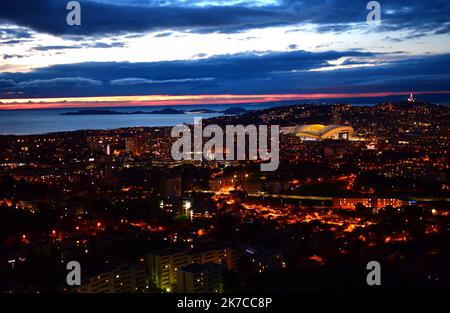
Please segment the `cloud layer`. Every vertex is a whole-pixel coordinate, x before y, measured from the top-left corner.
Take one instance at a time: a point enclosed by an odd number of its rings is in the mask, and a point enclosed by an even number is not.
[[[95,62],[52,66],[27,73],[8,73],[0,74],[0,92],[4,98],[15,98],[15,92],[28,97],[55,97],[152,94],[219,94],[223,93],[242,94],[295,93],[316,93],[357,92],[450,90],[450,54],[419,57],[387,62],[382,64],[366,62],[374,57],[372,53],[353,51],[342,52],[330,51],[319,53],[300,51],[281,53],[275,52],[226,55],[197,60],[173,61],[139,63],[119,62]],[[339,65],[350,64],[363,66],[350,68],[335,67],[333,60],[347,59]]]
[[[306,23],[318,24],[318,31],[343,31],[365,22],[367,13],[366,1],[354,0],[330,0],[321,2],[314,0],[280,0],[275,4],[257,5],[253,2],[240,2],[234,5],[223,5],[223,2],[212,2],[208,5],[199,6],[197,0],[174,2],[148,1],[80,1],[82,9],[82,25],[77,27],[69,27],[66,22],[66,0],[13,0],[15,1],[0,1],[0,19],[14,24],[28,27],[36,31],[59,35],[93,35],[127,33],[133,32],[137,33],[169,29],[179,29],[197,32],[221,32],[230,33],[247,29],[279,25],[296,25]],[[423,1],[419,0],[399,0],[383,3],[382,30],[409,29],[419,32],[450,33],[450,24],[448,17],[450,13],[450,3],[446,0]]]
[[[82,26],[68,26],[66,22],[66,0],[15,0],[0,2],[0,48],[5,49],[0,58],[0,98],[109,96],[165,94],[169,95],[198,94],[347,93],[450,90],[450,48],[449,44],[450,24],[450,0],[403,0],[382,2],[382,24],[368,31],[366,1],[354,0],[276,0],[229,1],[219,0],[80,0],[82,11]],[[278,41],[278,36],[301,33],[307,27],[310,36],[294,41]],[[316,35],[325,37],[312,48],[305,48],[308,39],[313,40]],[[221,50],[222,45],[229,45],[225,37],[230,37],[238,49]],[[155,53],[158,47],[152,43],[165,43],[163,53]],[[177,50],[189,51],[190,59],[176,54]],[[358,40],[367,35],[374,36],[360,46]],[[290,29],[276,28],[278,32],[272,33],[269,27],[288,26]],[[436,46],[441,48],[428,55],[427,49]],[[136,58],[122,59],[122,55],[132,55],[137,51]],[[187,42],[196,42],[196,50],[186,46]],[[147,49],[152,50],[154,59],[146,58]],[[258,36],[265,39],[265,45],[259,46]],[[221,49],[202,49],[216,45]],[[380,43],[369,42],[378,36]],[[198,38],[209,38],[210,42],[203,42]],[[213,42],[215,37],[225,41]]]

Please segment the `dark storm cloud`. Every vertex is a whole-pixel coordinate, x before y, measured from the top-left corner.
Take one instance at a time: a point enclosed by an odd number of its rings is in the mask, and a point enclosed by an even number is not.
[[[25,55],[11,54],[4,54],[3,57],[4,61],[5,60],[16,58],[21,58],[25,57]]]
[[[226,93],[239,94],[254,93],[259,94],[276,93],[359,92],[404,91],[412,90],[419,91],[450,90],[450,54],[412,58],[364,67],[323,71],[310,71],[314,69],[332,67],[328,62],[344,57],[349,59],[343,64],[362,65],[365,59],[371,59],[376,56],[370,53],[354,51],[339,52],[331,51],[316,53],[301,51],[290,52],[246,53],[218,56],[196,60],[172,61],[141,63],[115,62],[86,63],[59,65],[38,69],[28,73],[0,73],[0,93],[5,95],[7,91],[21,91],[25,97],[53,97],[150,94],[205,94]]]
[[[204,53],[199,53],[194,55],[193,54],[192,58],[204,58],[208,56],[208,54]]]
[[[111,86],[124,86],[147,85],[160,84],[183,83],[193,82],[206,81],[210,81],[215,79],[209,77],[205,77],[203,78],[187,78],[179,79],[157,80],[151,80],[143,78],[126,78],[115,80],[110,81]]]
[[[0,26],[0,40],[13,39],[19,39],[17,38],[24,39],[29,39],[33,37],[32,33],[29,30],[21,28],[10,28],[2,26]]]
[[[95,42],[91,43],[87,42],[89,43],[85,43],[73,45],[55,45],[43,46],[39,46],[32,48],[32,50],[39,51],[63,50],[70,49],[94,48],[108,48],[125,47],[126,45],[125,43],[121,42],[106,43],[104,42]]]
[[[123,42],[119,42],[107,43],[101,42],[97,42],[93,44],[86,43],[88,44],[83,44],[84,47],[99,48],[117,48],[124,47],[127,45]]]
[[[56,65],[34,71],[30,73],[15,73],[7,75],[20,80],[30,76],[41,79],[48,79],[74,73],[83,73],[83,77],[89,77],[100,80],[111,80],[130,77],[138,77],[156,80],[179,79],[201,77],[216,77],[222,79],[238,77],[255,77],[267,73],[298,70],[307,70],[327,66],[329,60],[333,60],[343,57],[370,57],[375,55],[369,52],[349,51],[342,52],[332,51],[314,53],[305,51],[269,52],[252,52],[214,56],[206,59],[132,63],[128,62],[93,62],[74,64]]]
[[[180,4],[174,2],[167,5],[153,1],[128,2],[124,1],[118,3],[108,2],[80,1],[82,8],[82,26],[69,27],[66,23],[66,0],[13,0],[15,1],[0,1],[0,18],[10,23],[28,27],[37,31],[59,35],[93,35],[153,31],[172,29],[178,29],[203,33],[212,32],[233,33],[248,29],[280,25],[295,25],[305,23],[317,24],[320,32],[334,31],[338,33],[358,26],[352,23],[364,23],[367,15],[366,1],[354,0],[330,0],[326,1],[306,0],[301,1],[289,0],[281,0],[278,5],[254,6],[241,4],[232,6],[196,6],[194,1],[185,1]],[[418,29],[424,32],[432,32],[440,34],[448,33],[450,28],[448,17],[450,13],[450,2],[446,0],[425,1],[421,0],[398,0],[400,1],[382,2],[382,23],[376,30]]]
[[[62,45],[57,45],[53,46],[53,45],[51,46],[38,46],[33,48],[33,50],[38,51],[43,51],[58,50],[73,49],[77,49],[82,47],[79,45],[70,46]]]
[[[8,46],[21,44],[25,42],[27,42],[30,40],[9,40],[5,41],[0,41],[0,46]]]
[[[9,79],[0,79],[0,89],[4,89],[14,87],[16,87],[16,83],[13,80]]]
[[[156,38],[168,37],[172,35],[172,32],[163,32],[165,33],[160,33],[154,36]]]
[[[7,25],[0,25],[0,46],[6,46],[20,44],[26,42],[28,42],[32,40],[33,36],[32,32],[24,28],[10,28],[5,26]]]
[[[67,11],[66,7],[67,1],[59,0],[36,1],[31,0],[17,0],[0,2],[0,18],[12,23],[29,27],[37,31],[58,35],[71,34],[78,34],[83,35],[140,32],[172,28],[223,27],[247,24],[245,23],[258,24],[265,19],[275,17],[279,14],[267,8],[223,7],[181,7],[118,5],[88,1],[80,1],[82,7],[81,26],[73,27],[68,26],[66,22]]]
[[[17,82],[13,80],[7,79],[0,79],[0,88],[26,89],[39,88],[58,88],[85,87],[100,86],[102,85],[101,81],[79,77],[62,77],[64,78],[40,79],[33,79],[25,81]]]
[[[38,79],[28,81],[24,81],[17,84],[18,88],[49,88],[47,87],[56,88],[56,87],[60,88],[81,87],[85,87],[100,86],[103,84],[99,81],[95,80],[86,78],[78,77],[65,77],[63,78],[57,78],[44,80]]]

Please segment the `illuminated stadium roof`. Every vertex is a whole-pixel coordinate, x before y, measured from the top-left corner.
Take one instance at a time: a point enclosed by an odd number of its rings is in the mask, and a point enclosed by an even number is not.
[[[329,125],[313,124],[311,125],[304,125],[298,126],[291,130],[298,137],[314,139],[348,139],[352,136],[354,132],[353,128],[349,126],[335,125]]]

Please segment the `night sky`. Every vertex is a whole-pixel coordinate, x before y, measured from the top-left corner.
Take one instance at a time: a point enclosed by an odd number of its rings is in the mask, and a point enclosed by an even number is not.
[[[165,95],[168,104],[177,102],[180,98],[170,96],[197,95],[192,103],[230,102],[239,100],[241,95],[259,95],[251,101],[281,100],[295,98],[334,98],[336,93],[341,97],[384,95],[403,93],[449,92],[450,88],[450,2],[446,0],[381,1],[381,24],[366,23],[367,2],[358,0],[301,1],[289,0],[220,1],[198,0],[81,0],[81,26],[67,26],[66,0],[15,0],[0,2],[0,107],[39,107],[39,103],[26,105],[28,98],[58,98],[58,106],[64,106],[63,100],[74,97],[93,104],[104,96],[121,96],[120,101],[134,105],[142,101],[148,104],[156,103],[162,98],[154,97],[140,98],[135,95]],[[181,99],[189,103],[189,96]]]

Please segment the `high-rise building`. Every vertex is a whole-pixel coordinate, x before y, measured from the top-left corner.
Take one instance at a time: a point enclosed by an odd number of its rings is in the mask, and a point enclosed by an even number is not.
[[[229,248],[204,248],[202,249],[187,249],[183,250],[177,249],[167,249],[150,253],[147,256],[147,269],[151,280],[155,285],[158,288],[167,292],[173,292],[177,286],[178,272],[185,266],[196,263],[203,264],[208,263],[221,264],[230,269],[236,268],[240,254],[237,249]]]
[[[202,264],[194,263],[181,268],[178,272],[176,291],[180,293],[218,293],[223,292],[223,277],[222,275],[225,268],[224,265],[209,263]]]
[[[177,277],[177,271],[182,267],[188,264],[187,258],[187,254],[185,250],[169,249],[154,252],[147,255],[147,264],[150,280],[154,283],[156,287],[167,292],[172,292],[176,283]]]
[[[145,267],[138,264],[133,265],[125,264],[120,264],[116,265],[107,265],[89,270],[81,275],[82,279],[81,286],[70,288],[64,288],[65,291],[79,293],[130,293],[143,292],[147,290],[147,285]]]
[[[236,268],[237,264],[240,254],[238,250],[230,247],[228,248],[223,248],[217,247],[215,248],[207,247],[205,248],[195,249],[188,251],[188,259],[189,263],[209,263],[224,264],[230,270]]]

